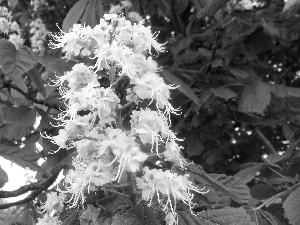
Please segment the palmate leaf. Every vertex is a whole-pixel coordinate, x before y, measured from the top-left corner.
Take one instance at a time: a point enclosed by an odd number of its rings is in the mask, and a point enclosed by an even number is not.
[[[30,108],[24,106],[16,107],[4,106],[2,109],[3,118],[5,123],[9,123],[21,125],[26,126],[32,126],[36,119],[36,114],[34,110]]]
[[[31,69],[36,65],[36,61],[31,54],[26,48],[20,48],[17,50],[13,44],[9,41],[1,38],[0,43],[0,61],[1,69],[6,76],[7,77],[12,80],[15,80],[16,77],[18,77],[27,72]]]
[[[2,124],[0,130],[0,139],[17,140],[21,139],[21,138],[26,136],[30,134],[31,130],[29,126],[25,126],[17,124],[10,123],[8,124]]]
[[[255,223],[251,222],[250,216],[247,214],[245,210],[241,208],[236,208],[226,207],[222,209],[209,210],[207,211],[202,211],[196,216],[186,212],[179,212],[178,215],[178,220],[179,218],[178,224],[183,225],[255,225]]]
[[[300,187],[298,187],[295,191],[291,192],[291,193],[287,198],[283,204],[283,206],[285,213],[285,217],[289,220],[290,224],[295,225],[299,225],[300,223],[300,213],[299,215],[300,209]]]

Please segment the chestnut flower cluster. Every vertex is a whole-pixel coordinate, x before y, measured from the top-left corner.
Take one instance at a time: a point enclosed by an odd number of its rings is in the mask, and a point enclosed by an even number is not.
[[[55,41],[51,44],[55,48],[61,48],[68,58],[76,56],[88,57],[95,63],[89,66],[82,63],[75,64],[72,70],[57,78],[56,84],[68,109],[58,115],[59,126],[63,127],[57,136],[51,137],[52,142],[56,144],[61,148],[71,148],[76,147],[78,154],[73,161],[74,168],[69,171],[65,178],[66,190],[62,191],[69,196],[67,202],[74,207],[79,203],[85,203],[85,194],[100,186],[126,182],[126,176],[133,176],[134,185],[142,192],[141,198],[150,204],[157,204],[166,212],[168,224],[176,223],[176,200],[181,201],[192,207],[193,192],[206,193],[191,182],[187,174],[181,175],[172,170],[151,168],[143,166],[148,157],[155,155],[172,164],[174,168],[184,169],[188,164],[181,155],[181,147],[177,144],[179,140],[170,128],[170,113],[180,113],[170,103],[170,90],[176,88],[165,83],[158,73],[160,69],[151,56],[151,51],[154,50],[158,53],[164,51],[164,47],[155,40],[156,36],[152,34],[150,27],[144,26],[143,21],[133,24],[122,16],[115,14],[106,14],[94,28],[75,24],[69,33],[62,32],[53,36]],[[122,122],[121,114],[123,107],[114,87],[125,77],[130,80],[130,87],[127,91],[126,104],[135,104],[146,101],[155,105],[157,110],[152,110],[148,107],[131,111],[131,130],[125,129]],[[44,218],[37,225],[50,224],[60,224],[55,216],[51,222],[50,214],[46,213]],[[111,83],[109,87],[104,88],[101,82],[101,77],[98,72],[108,77]],[[49,203],[47,201],[42,210],[47,213]],[[150,150],[146,150],[145,145],[152,146]],[[84,219],[93,220],[89,217],[84,214]],[[96,213],[91,217],[94,221]],[[164,146],[163,152],[159,146]]]
[[[21,30],[17,22],[12,20],[11,12],[5,7],[4,6],[0,6],[0,37],[3,38],[3,37],[7,38],[10,42],[14,44],[16,48],[17,49],[22,46],[23,46],[24,40],[25,39],[21,38]]]

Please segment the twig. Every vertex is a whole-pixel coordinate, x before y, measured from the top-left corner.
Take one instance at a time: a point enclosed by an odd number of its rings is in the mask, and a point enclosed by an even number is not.
[[[41,99],[37,99],[33,97],[29,94],[25,92],[17,86],[13,84],[9,83],[6,82],[2,87],[3,88],[11,88],[15,90],[24,96],[28,99],[35,103],[43,105],[48,107],[53,108],[59,111],[61,111],[63,110],[59,107],[55,105],[51,105],[43,100]]]
[[[260,205],[253,210],[258,210],[260,209],[269,203],[276,198],[282,197],[288,194],[296,189],[300,186],[300,183],[297,184],[290,188],[285,191],[279,193],[273,196],[265,201]]]
[[[0,205],[0,209],[5,209],[14,206],[24,204],[35,199],[36,197],[53,184],[56,180],[60,172],[64,167],[65,169],[65,165],[59,165],[51,170],[52,176],[42,183],[43,185],[39,187],[39,189],[33,191],[30,195],[23,199],[15,202],[9,203],[7,203]],[[11,192],[10,195],[15,196]],[[2,194],[4,194],[3,192]]]
[[[264,143],[271,153],[278,154],[274,147],[272,145],[269,141],[262,133],[258,128],[256,128],[254,129],[258,136]]]

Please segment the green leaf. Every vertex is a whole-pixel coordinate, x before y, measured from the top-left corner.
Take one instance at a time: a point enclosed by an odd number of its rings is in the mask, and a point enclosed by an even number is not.
[[[46,96],[46,92],[44,84],[44,80],[43,82],[41,75],[37,69],[38,68],[35,68],[28,72],[28,77],[32,79],[32,80],[36,86],[38,90],[44,97]]]
[[[59,220],[63,222],[62,225],[78,225],[80,224],[79,217],[79,213],[77,209],[73,208],[72,208],[70,209],[69,209],[60,213],[59,218]]]
[[[69,32],[69,29],[73,27],[73,25],[77,23],[83,14],[85,10],[87,5],[89,2],[89,0],[81,0],[77,2],[76,2],[67,14],[63,22],[62,26],[62,30],[65,32]]]
[[[190,174],[193,179],[199,184],[204,185],[210,190],[217,190],[223,194],[223,196],[228,196],[234,201],[240,204],[244,204],[242,203],[247,202],[251,197],[249,188],[244,184],[237,178],[231,176],[227,176],[223,174],[207,174],[197,165],[189,165],[188,169],[191,173]],[[221,198],[223,199],[222,195]]]
[[[240,171],[236,174],[234,176],[239,178],[244,184],[246,184],[252,180],[254,179],[257,174],[257,172],[259,172],[264,165],[263,163],[255,163],[255,164],[251,166]]]
[[[3,170],[1,166],[0,167],[0,188],[2,188],[8,181],[8,177],[7,173]]]
[[[271,98],[271,86],[270,84],[259,81],[255,81],[250,84],[246,85],[243,91],[240,99],[238,109],[239,107],[239,111],[246,113],[257,113],[263,115],[264,115],[264,111],[267,106],[269,105]]]
[[[185,136],[185,141],[187,145],[185,149],[186,153],[188,157],[189,158],[193,156],[197,156],[201,155],[205,148],[202,142],[201,142],[199,133],[197,129],[195,128],[185,133],[184,138]]]
[[[30,108],[24,106],[16,107],[11,107],[7,106],[2,108],[3,118],[5,123],[11,123],[26,126],[32,126],[36,119],[36,114],[34,110]]]
[[[131,200],[127,197],[123,196],[119,196],[111,202],[107,204],[107,205],[106,209],[110,211],[115,212],[119,210],[124,210],[126,208],[131,206],[132,204]]]
[[[210,89],[211,91],[214,95],[215,96],[226,100],[226,101],[232,98],[234,98],[238,95],[236,93],[227,88],[220,87],[218,88],[214,88]]]
[[[2,66],[2,70],[4,74],[12,80],[13,80],[17,77],[18,77],[27,72],[31,69],[36,65],[36,62],[29,51],[25,48],[20,48],[17,50],[14,45],[10,42],[4,39],[0,39],[0,65]]]
[[[182,14],[186,9],[189,3],[189,0],[176,0],[174,3],[174,12],[178,15]]]
[[[143,225],[160,225],[160,223],[158,219],[156,217],[154,213],[154,210],[145,205],[139,205],[141,204],[137,205],[136,205],[129,210],[127,212],[132,215],[133,215],[141,221]]]
[[[294,97],[300,97],[300,88],[287,87],[283,85],[280,85],[276,84],[271,86],[271,92],[277,96],[283,98],[291,96]]]
[[[250,73],[243,69],[239,68],[231,68],[230,67],[229,72],[238,78],[245,79],[250,76]]]
[[[141,225],[143,224],[142,221],[140,221],[137,217],[133,215],[121,214],[115,214],[113,218],[113,223],[112,221],[111,225]]]
[[[283,204],[283,207],[285,212],[284,214],[287,219],[288,219],[290,224],[295,225],[299,225],[300,223],[300,187],[299,187],[289,195]]]
[[[264,165],[263,163],[246,163],[252,165],[248,167],[244,169],[243,169],[234,175],[236,177],[237,177],[245,184],[249,183],[252,179],[253,181],[254,177],[256,177],[257,172],[261,170]]]
[[[91,26],[92,28],[99,24],[100,19],[103,17],[104,13],[104,9],[102,4],[102,0],[89,0],[89,2],[83,15],[81,19],[81,24],[83,24]]]
[[[270,213],[266,211],[260,210],[258,210],[259,214],[260,214],[262,219],[268,222],[268,224],[273,225],[283,225],[283,223],[277,218],[273,215]]]
[[[211,0],[207,6],[206,4],[205,11],[205,16],[206,16],[210,17],[215,15],[219,10],[225,7],[226,7],[226,6],[229,1],[230,0]]]
[[[167,70],[163,70],[162,73],[166,80],[170,82],[171,84],[179,86],[178,89],[181,92],[191,100],[199,106],[199,100],[197,96],[193,90],[192,88],[191,88],[185,83],[180,79],[168,71]]]
[[[30,134],[31,130],[29,126],[23,126],[18,124],[8,123],[10,124],[6,124],[2,126],[1,125],[0,132],[0,139],[17,140],[21,139],[21,138],[26,136]]]
[[[229,192],[237,197],[243,202],[248,202],[248,201],[251,197],[250,191],[247,185],[244,184],[239,178],[230,176],[227,176],[223,174],[209,174],[209,175],[212,179],[225,186],[225,189]],[[224,192],[225,195],[228,193]]]
[[[41,170],[37,163],[37,160],[41,158],[40,154],[36,152],[36,147],[35,143],[31,144],[25,144],[24,146],[14,145],[9,146],[7,145],[0,144],[0,156],[13,162],[24,168],[28,167],[33,170],[37,171]]]
[[[57,76],[61,76],[65,74],[64,73],[71,70],[72,68],[76,63],[72,61],[67,61],[60,58],[47,56],[39,56],[37,59],[39,63],[46,67],[47,70],[53,73]]]
[[[244,209],[240,208],[237,208],[225,207],[221,209],[217,209],[206,211],[202,211],[196,216],[186,212],[180,212],[178,213],[178,217],[179,221],[178,224],[183,225],[255,225],[255,223],[251,222],[250,216],[248,215]]]

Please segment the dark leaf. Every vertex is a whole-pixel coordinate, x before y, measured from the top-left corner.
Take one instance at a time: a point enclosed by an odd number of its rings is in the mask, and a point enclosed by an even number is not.
[[[263,163],[257,163],[250,167],[244,169],[240,171],[236,174],[233,176],[240,178],[241,181],[246,184],[255,178],[255,177],[260,170],[264,165]]]
[[[137,217],[133,215],[121,214],[115,214],[113,218],[113,223],[112,221],[111,225],[143,225],[142,221],[137,218]]]
[[[220,87],[218,88],[214,88],[210,89],[211,91],[214,95],[215,96],[226,100],[226,101],[232,98],[234,98],[238,95],[236,93],[227,88]]]
[[[199,100],[196,94],[195,93],[192,88],[191,88],[185,83],[180,79],[168,71],[163,69],[162,74],[166,80],[170,82],[172,84],[176,86],[178,85],[178,90],[180,91],[191,100],[199,106]]]
[[[180,212],[178,213],[178,217],[179,221],[178,224],[183,225],[255,225],[255,223],[251,222],[250,217],[246,212],[245,210],[241,208],[236,208],[226,207],[222,209],[217,209],[206,211],[202,211],[196,216],[186,212]]]
[[[127,197],[123,196],[118,196],[118,197],[109,203],[107,205],[106,209],[110,211],[115,212],[119,210],[123,210],[128,207],[132,205],[132,204],[131,200]]]
[[[8,123],[10,124],[6,124],[2,126],[1,125],[0,132],[0,139],[5,138],[3,139],[14,140],[18,140],[30,134],[31,130],[30,127],[26,126],[24,126],[16,124]]]
[[[141,221],[143,225],[160,225],[160,223],[158,219],[156,217],[152,208],[147,207],[149,206],[143,205],[135,205],[135,206],[131,208],[131,209],[127,211],[128,213],[135,216]]]
[[[46,96],[46,92],[44,84],[44,82],[41,77],[41,75],[37,69],[38,68],[35,68],[30,71],[29,70],[28,77],[30,77],[32,79],[36,86],[38,90],[44,97]]]
[[[79,20],[83,14],[85,10],[87,5],[89,2],[89,0],[78,0],[80,1],[76,2],[67,14],[63,22],[62,26],[62,30],[65,32],[69,32],[70,28],[72,28],[74,24],[76,24]]]
[[[5,123],[11,123],[26,126],[32,126],[36,119],[36,114],[34,110],[30,108],[24,106],[16,107],[11,107],[7,106],[2,108],[3,118]]]
[[[183,13],[186,9],[189,3],[189,0],[176,0],[174,3],[174,10],[177,15],[179,15]]]
[[[82,14],[81,23],[82,24],[88,25],[93,28],[94,27],[98,24],[99,24],[100,19],[103,17],[104,13],[104,9],[102,4],[102,0],[89,0],[89,2],[83,15]]]

